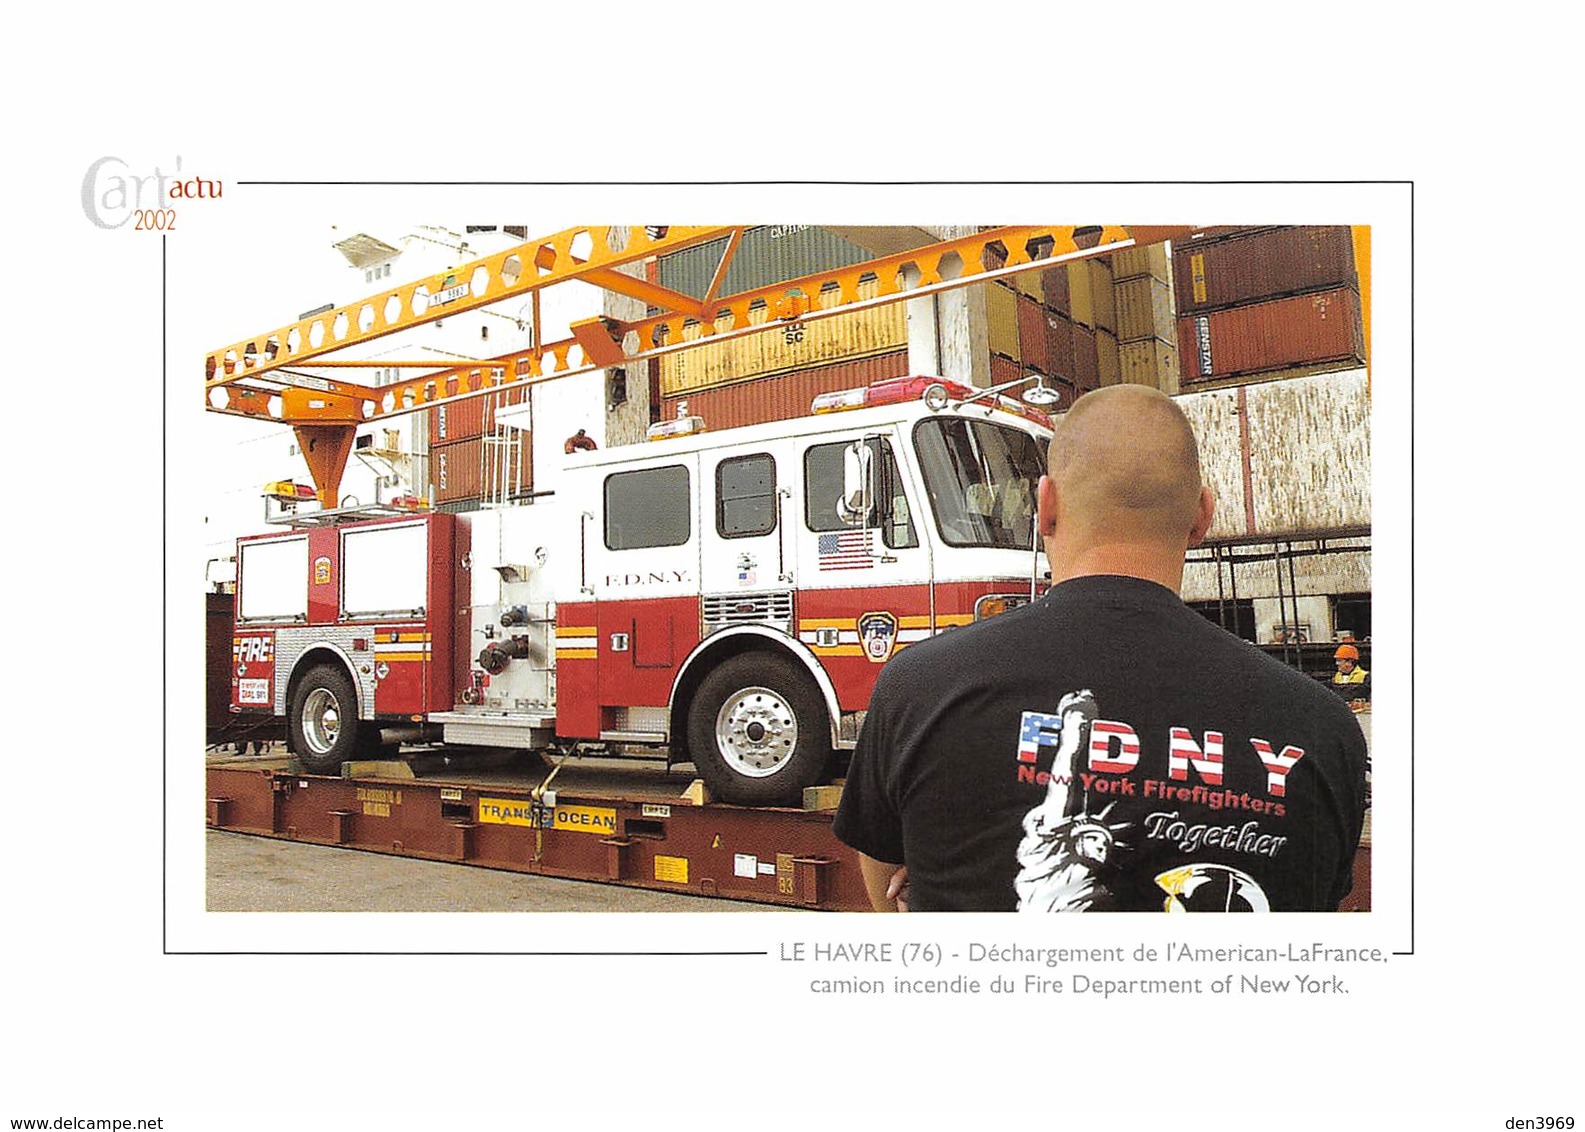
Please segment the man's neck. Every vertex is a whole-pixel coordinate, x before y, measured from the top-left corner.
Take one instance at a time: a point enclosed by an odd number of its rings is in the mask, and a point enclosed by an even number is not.
[[[1054,540],[1048,539],[1046,543],[1047,556],[1052,565],[1052,585],[1078,577],[1097,575],[1115,575],[1133,577],[1157,583],[1177,594],[1181,589],[1184,564],[1184,550],[1175,548],[1164,548],[1127,543],[1091,545],[1064,553],[1053,547]]]

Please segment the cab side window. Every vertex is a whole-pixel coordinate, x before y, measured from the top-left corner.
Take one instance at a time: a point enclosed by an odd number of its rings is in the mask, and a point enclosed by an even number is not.
[[[811,446],[805,453],[805,492],[804,507],[806,527],[814,532],[834,532],[855,529],[841,519],[837,506],[843,488],[844,456],[852,441]],[[918,547],[918,541],[898,466],[889,441],[877,437],[869,440],[877,472],[877,500],[863,524],[867,528],[881,527],[884,544],[892,549]]]
[[[765,535],[774,531],[777,524],[775,460],[768,454],[756,454],[722,461],[716,470],[716,523],[718,533],[723,539]]]
[[[604,533],[605,545],[610,551],[684,545],[691,537],[691,509],[690,476],[687,466],[676,465],[613,474],[604,481],[605,514]]]

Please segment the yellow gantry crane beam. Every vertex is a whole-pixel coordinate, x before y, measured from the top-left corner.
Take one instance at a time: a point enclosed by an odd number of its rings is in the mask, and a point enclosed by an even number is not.
[[[681,349],[694,340],[763,332],[793,320],[815,320],[861,306],[896,301],[1187,235],[1192,227],[1004,226],[717,299],[717,294],[743,233],[742,227],[581,227],[532,241],[214,351],[206,356],[206,393],[209,410],[293,424],[323,505],[333,506],[357,426],[372,419],[487,393],[516,383],[533,383]],[[573,325],[571,339],[446,369],[381,388],[300,373],[300,368],[393,367],[392,361],[342,361],[328,355],[364,342],[574,279],[637,298],[661,313],[631,323],[595,317]],[[703,298],[695,298],[614,269],[726,237],[725,251]],[[398,367],[435,368],[430,362],[393,363]]]

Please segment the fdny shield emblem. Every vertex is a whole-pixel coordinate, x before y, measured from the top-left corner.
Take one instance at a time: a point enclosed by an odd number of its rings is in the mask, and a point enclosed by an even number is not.
[[[894,651],[898,630],[898,619],[890,612],[868,612],[858,619],[857,626],[861,643],[865,654],[873,663],[884,663]]]

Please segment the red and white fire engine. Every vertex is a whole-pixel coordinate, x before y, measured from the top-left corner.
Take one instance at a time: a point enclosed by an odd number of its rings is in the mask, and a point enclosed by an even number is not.
[[[1009,395],[917,376],[818,397],[804,419],[708,433],[697,417],[655,426],[651,443],[569,454],[554,497],[463,514],[427,513],[342,521],[332,512],[299,517],[289,529],[239,540],[233,710],[286,716],[292,748],[309,770],[326,773],[393,737],[550,752],[636,754],[692,763],[717,799],[749,805],[788,804],[831,771],[835,756],[853,746],[876,676],[889,658],[918,641],[1031,600],[1045,584],[1034,529],[1034,494],[1051,428],[1044,414]],[[1050,403],[1039,386],[1024,399]]]

